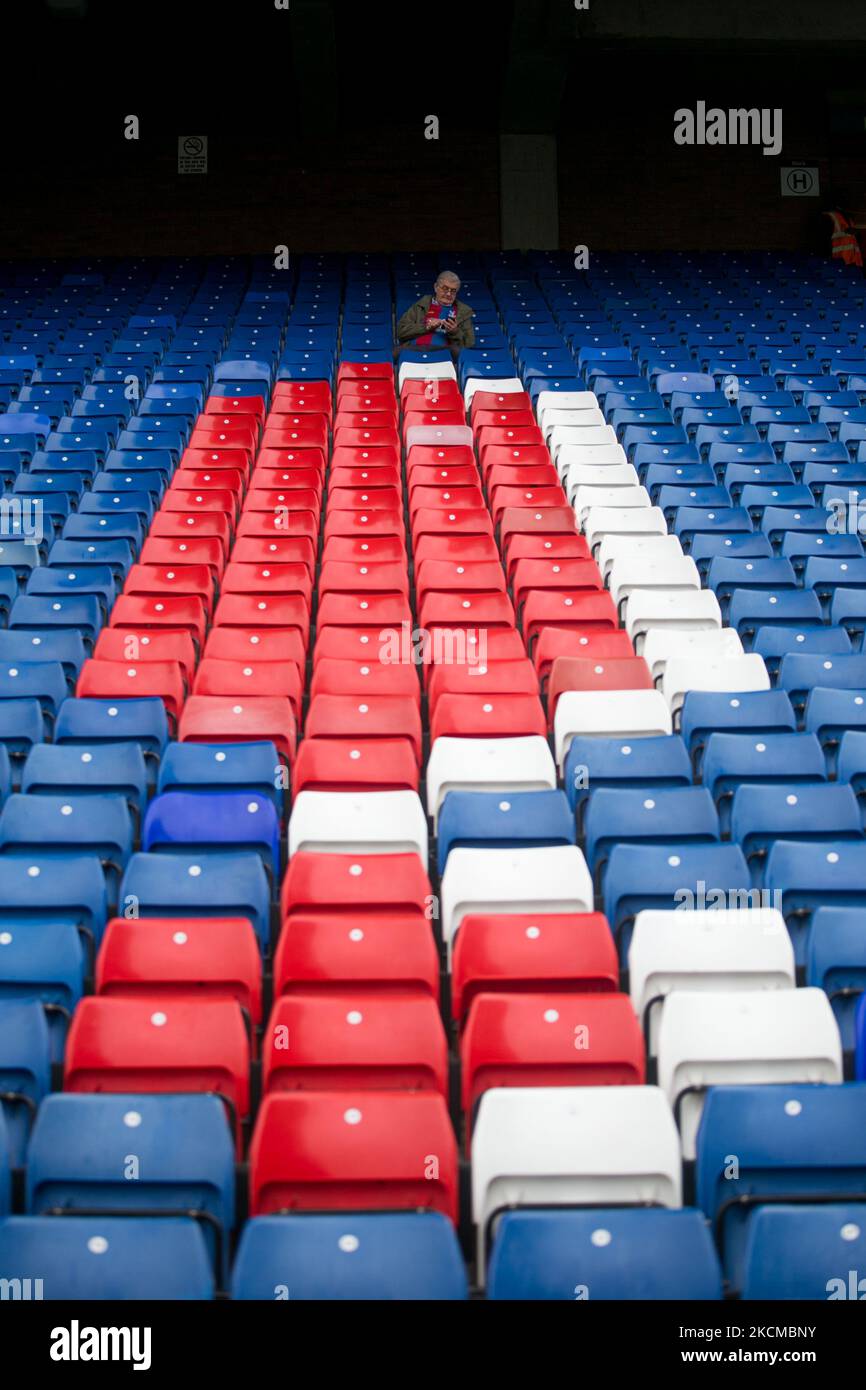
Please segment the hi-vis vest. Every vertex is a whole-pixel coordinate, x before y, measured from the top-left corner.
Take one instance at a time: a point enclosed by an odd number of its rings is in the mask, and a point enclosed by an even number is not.
[[[851,225],[841,213],[834,211],[829,214],[833,222],[832,241],[832,257],[841,259],[845,264],[863,267],[863,261],[859,243]]]

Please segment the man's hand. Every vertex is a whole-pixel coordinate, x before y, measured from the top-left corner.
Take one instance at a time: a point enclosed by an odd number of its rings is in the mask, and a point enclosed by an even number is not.
[[[457,329],[457,323],[456,318],[449,318],[445,320],[443,325],[446,335],[453,335]]]

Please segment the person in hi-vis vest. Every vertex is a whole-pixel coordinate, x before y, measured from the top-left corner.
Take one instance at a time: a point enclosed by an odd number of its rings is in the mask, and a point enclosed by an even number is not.
[[[863,268],[863,257],[855,229],[863,224],[852,223],[840,210],[827,210],[824,214],[832,220],[832,231],[831,235],[832,247],[831,253],[834,259],[840,259],[847,265]]]

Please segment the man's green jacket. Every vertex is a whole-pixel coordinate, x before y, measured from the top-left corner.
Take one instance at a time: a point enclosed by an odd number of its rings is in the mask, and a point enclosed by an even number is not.
[[[419,336],[423,336],[429,331],[424,321],[434,297],[429,293],[421,298],[403,314],[397,325],[397,339],[399,344],[405,344]],[[459,349],[474,347],[475,337],[472,323],[473,311],[468,305],[457,300],[454,305],[457,322],[456,330],[447,340],[448,346]]]

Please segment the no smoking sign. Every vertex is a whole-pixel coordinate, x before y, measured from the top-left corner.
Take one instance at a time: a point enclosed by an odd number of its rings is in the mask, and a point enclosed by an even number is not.
[[[207,173],[208,156],[208,142],[206,136],[187,135],[178,137],[178,145],[177,168],[179,174],[202,174]]]

